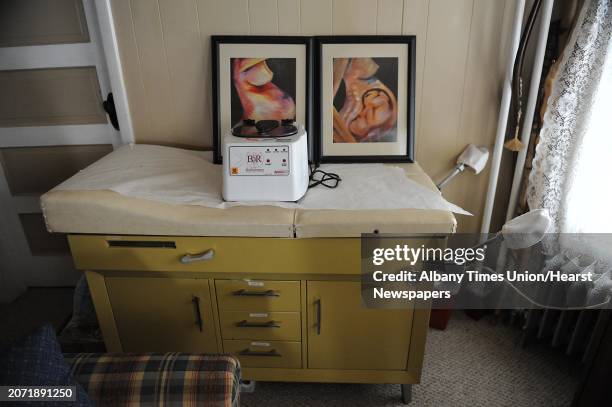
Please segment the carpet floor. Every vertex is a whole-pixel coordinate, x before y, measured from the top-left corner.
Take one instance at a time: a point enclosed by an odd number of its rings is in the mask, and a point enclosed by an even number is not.
[[[478,321],[471,320],[461,312],[456,312],[445,331],[430,330],[425,357],[421,384],[413,386],[412,407],[443,407],[447,406],[486,407],[508,406],[519,407],[565,407],[570,405],[577,385],[576,374],[572,372],[573,364],[561,355],[548,349],[534,346],[525,349],[517,345],[517,329],[501,325],[494,325],[485,319]],[[284,383],[258,382],[254,393],[241,394],[241,405],[249,407],[300,406],[348,406],[352,407],[369,406],[391,407],[401,406],[399,385],[329,384],[311,383]]]

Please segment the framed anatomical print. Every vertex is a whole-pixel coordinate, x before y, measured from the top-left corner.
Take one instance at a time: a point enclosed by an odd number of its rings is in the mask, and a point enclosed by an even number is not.
[[[331,36],[316,38],[315,63],[315,88],[318,111],[319,136],[315,145],[315,155],[320,162],[412,162],[414,158],[415,53],[415,36]]]
[[[260,120],[276,120],[291,119],[309,129],[311,95],[310,88],[311,39],[307,37],[263,36],[211,36],[212,49],[213,137],[214,163],[222,163],[221,138],[235,125],[245,119]]]

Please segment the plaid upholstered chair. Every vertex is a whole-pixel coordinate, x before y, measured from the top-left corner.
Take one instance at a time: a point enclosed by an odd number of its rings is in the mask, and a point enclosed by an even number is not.
[[[158,406],[221,406],[234,407],[239,405],[240,367],[238,360],[228,355],[210,355],[179,353],[153,354],[101,354],[82,353],[64,355],[67,362],[71,367],[73,376],[85,389],[91,401],[97,406]]]

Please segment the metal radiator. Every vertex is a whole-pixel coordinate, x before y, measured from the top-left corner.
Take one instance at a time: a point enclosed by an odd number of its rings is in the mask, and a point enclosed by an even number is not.
[[[566,355],[578,358],[584,363],[589,363],[594,356],[601,340],[608,322],[612,316],[612,310],[600,310],[566,311],[533,309],[526,311],[521,342],[521,346],[528,346],[537,342],[544,343],[563,351]]]

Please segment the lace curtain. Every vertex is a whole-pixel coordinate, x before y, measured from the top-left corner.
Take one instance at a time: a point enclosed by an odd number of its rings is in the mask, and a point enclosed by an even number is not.
[[[609,0],[586,0],[564,54],[548,103],[527,189],[527,199],[531,209],[542,208],[548,209],[554,222],[554,231],[570,233],[581,232],[612,232],[612,88],[612,6]]]

